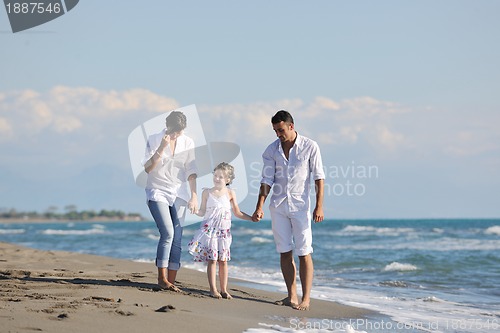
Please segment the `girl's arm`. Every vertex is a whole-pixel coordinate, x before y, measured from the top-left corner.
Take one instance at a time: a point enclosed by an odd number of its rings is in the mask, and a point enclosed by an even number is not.
[[[202,193],[202,197],[201,204],[199,209],[195,214],[201,217],[202,217],[205,215],[206,209],[206,205],[208,197],[209,191],[209,189],[205,189]]]
[[[241,211],[240,210],[239,206],[238,206],[235,192],[232,190],[228,189],[229,193],[230,200],[232,208],[233,214],[238,218],[245,220],[252,221],[252,217],[249,215]]]

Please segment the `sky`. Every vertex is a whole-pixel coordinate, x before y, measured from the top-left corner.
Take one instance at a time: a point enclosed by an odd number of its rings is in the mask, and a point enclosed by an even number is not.
[[[477,218],[500,217],[500,63],[500,2],[492,0],[470,1],[457,0],[404,2],[400,1],[149,1],[145,2],[84,0],[62,17],[25,31],[12,34],[5,8],[0,8],[0,209],[35,210],[42,212],[55,205],[61,213],[69,204],[81,209],[116,209],[148,215],[143,188],[136,186],[129,161],[128,136],[139,125],[156,116],[195,103],[207,142],[225,141],[239,145],[246,169],[237,171],[248,183],[248,195],[239,197],[242,210],[253,214],[260,175],[261,153],[276,138],[269,119],[282,108],[294,115],[296,131],[319,142],[326,174],[325,211],[326,218]]]

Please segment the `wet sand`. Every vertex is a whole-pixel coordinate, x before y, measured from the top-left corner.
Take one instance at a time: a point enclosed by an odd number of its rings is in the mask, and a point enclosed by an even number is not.
[[[299,311],[286,306],[275,305],[274,301],[283,298],[283,294],[252,288],[231,278],[229,284],[233,300],[215,299],[209,296],[206,273],[181,268],[176,283],[184,293],[161,290],[156,286],[156,267],[152,264],[69,252],[36,250],[8,243],[0,243],[0,319],[2,332],[80,332],[84,333],[93,332],[158,332],[162,331],[193,332],[199,331],[216,332],[242,332],[250,328],[259,328],[261,323],[289,328],[291,319],[305,323],[320,319],[348,319],[361,318],[373,314],[368,310],[339,304],[335,302],[313,299],[310,311]]]

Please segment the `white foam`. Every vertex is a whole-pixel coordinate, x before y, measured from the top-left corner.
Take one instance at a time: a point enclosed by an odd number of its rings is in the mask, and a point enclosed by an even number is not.
[[[251,242],[256,243],[271,243],[274,241],[272,240],[267,238],[261,237],[252,237],[251,240]]]
[[[372,310],[388,316],[395,322],[389,323],[384,332],[410,330],[410,328],[430,332],[453,332],[453,326],[475,325],[467,332],[481,332],[480,327],[485,327],[490,323],[492,317],[499,316],[500,312],[492,313],[478,307],[472,307],[468,305],[445,300],[435,295],[427,294],[425,290],[417,291],[411,290],[403,296],[394,297],[386,295],[384,291],[357,289],[354,285],[348,288],[320,286],[313,286],[311,297],[324,300],[337,302],[348,305]],[[266,288],[276,292],[286,293],[286,287],[278,267],[276,270],[260,271],[254,269],[235,266],[230,266],[229,271],[230,277],[239,278],[253,283],[262,284]],[[289,327],[284,327],[284,324],[276,325],[263,324],[258,328],[250,328],[244,332],[305,332],[309,333],[318,332],[339,332],[360,333],[365,331],[372,332],[379,331],[370,328],[367,324],[378,325],[383,325],[379,322],[370,323],[366,321],[367,326],[359,325],[354,325],[349,329],[345,325],[340,328],[331,326],[322,331],[326,327],[312,327],[308,326],[298,327],[294,326],[292,322],[288,322]],[[407,263],[394,262],[386,266],[389,270],[401,271],[419,269],[415,266]],[[204,267],[196,262],[199,271],[204,271]],[[190,264],[184,267],[196,267]],[[297,287],[300,291],[300,282]]]
[[[332,249],[343,250],[347,249],[358,250],[381,250],[385,249],[396,250],[408,249],[415,250],[446,251],[459,251],[463,250],[470,251],[489,251],[500,250],[500,242],[497,240],[471,239],[460,239],[449,237],[438,238],[440,239],[426,240],[414,240],[406,242],[402,242],[395,244],[387,242],[371,243],[354,243],[343,245],[336,245],[332,246]]]
[[[349,236],[359,234],[372,234],[384,236],[398,236],[402,234],[409,234],[417,232],[412,228],[394,228],[382,227],[364,226],[348,225],[338,232],[339,235],[347,235]]]
[[[21,234],[26,232],[26,230],[24,229],[0,229],[0,234]]]
[[[139,259],[134,259],[131,261],[142,263],[154,263],[155,261],[155,260],[143,258],[137,258]]]
[[[242,235],[246,235],[265,236],[273,236],[273,233],[271,229],[258,229],[240,228],[233,228],[232,231],[233,234]]]
[[[411,296],[399,297],[390,297],[379,292],[375,291],[369,291],[365,289],[345,288],[319,287],[313,286],[312,297],[331,301],[336,301],[343,304],[369,309],[389,316],[393,320],[401,326],[400,332],[411,327],[424,331],[441,332],[453,332],[453,327],[457,326],[472,325],[467,332],[484,332],[484,328],[491,324],[492,319],[500,315],[499,311],[489,314],[485,310],[478,307],[471,307],[465,304],[443,300],[434,295],[423,295],[419,298],[412,298]],[[362,330],[366,329],[370,332],[375,331],[360,325],[353,327],[358,330]],[[386,331],[399,331],[394,328]]]
[[[383,270],[384,271],[414,271],[418,269],[417,266],[415,266],[411,264],[404,263],[392,262],[392,263],[385,266]]]
[[[500,235],[500,226],[492,226],[488,228],[484,231],[485,234],[489,234]]]
[[[148,233],[147,238],[153,240],[158,241],[160,237],[158,236],[160,235],[154,234],[149,234]]]
[[[101,228],[94,228],[96,229],[82,230],[58,230],[50,229],[44,230],[40,232],[41,234],[50,235],[87,235],[100,234],[104,234],[107,232]]]
[[[250,328],[244,331],[244,333],[267,333],[271,332],[316,333],[344,333],[368,333],[365,331],[358,331],[346,322],[325,320],[323,321],[313,321],[305,322],[297,318],[291,318],[289,321],[290,327],[286,327],[275,324],[273,325],[263,323],[259,323],[260,328]]]

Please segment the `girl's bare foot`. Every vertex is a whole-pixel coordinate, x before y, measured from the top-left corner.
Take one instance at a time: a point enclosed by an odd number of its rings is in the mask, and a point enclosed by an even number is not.
[[[225,292],[221,292],[221,294],[222,298],[227,299],[232,299],[232,297],[229,293]]]
[[[223,297],[218,291],[214,291],[216,292],[210,292],[210,296],[213,298],[220,299]]]

